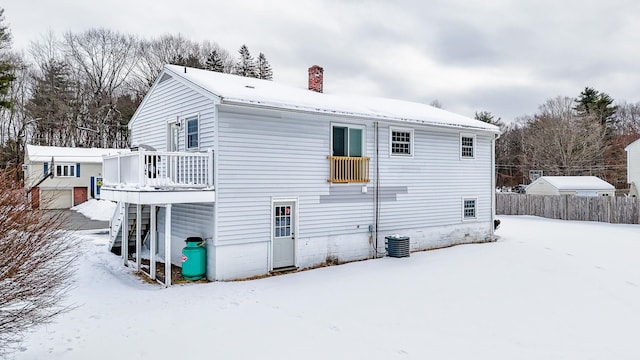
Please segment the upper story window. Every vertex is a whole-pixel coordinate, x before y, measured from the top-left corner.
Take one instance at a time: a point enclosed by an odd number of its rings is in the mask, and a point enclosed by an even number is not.
[[[334,125],[332,128],[332,156],[358,157],[362,157],[364,153],[364,132],[363,128],[352,126]]]
[[[476,219],[477,215],[477,210],[476,208],[477,204],[477,200],[474,198],[464,198],[463,201],[463,219],[466,220]]]
[[[461,158],[470,159],[475,158],[475,135],[462,134],[460,138],[460,144],[461,148],[460,149]]]
[[[55,176],[58,177],[76,177],[76,165],[74,164],[56,164],[55,167]]]
[[[396,128],[390,127],[390,149],[391,155],[406,156],[413,156],[413,129],[408,129]]]
[[[195,117],[190,117],[185,120],[186,124],[186,149],[197,149],[199,145],[199,123],[198,116],[193,116]]]
[[[365,144],[364,127],[351,125],[333,124],[331,135],[332,153],[328,156],[329,162],[329,177],[327,180],[332,183],[365,183],[370,181],[369,176],[369,162],[370,158],[365,156]]]

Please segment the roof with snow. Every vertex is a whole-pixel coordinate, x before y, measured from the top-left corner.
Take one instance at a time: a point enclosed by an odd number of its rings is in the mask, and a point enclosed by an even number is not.
[[[324,93],[320,93],[303,88],[299,88],[271,81],[252,78],[174,65],[165,65],[164,73],[182,78],[221,99],[222,103],[233,103],[330,114],[419,123],[441,126],[465,128],[499,133],[499,127],[424,104],[383,98]]]
[[[545,181],[560,190],[613,190],[616,188],[607,182],[595,176],[542,176],[533,182]]]
[[[113,155],[119,152],[129,152],[129,149],[92,148],[57,147],[51,146],[45,146],[31,145],[27,144],[25,154],[28,160],[34,162],[42,162],[51,161],[52,156],[56,162],[91,163],[102,163],[102,159],[103,155]]]
[[[639,147],[640,147],[640,139],[637,139],[637,140],[631,143],[625,147],[625,151],[629,152],[632,148]]]

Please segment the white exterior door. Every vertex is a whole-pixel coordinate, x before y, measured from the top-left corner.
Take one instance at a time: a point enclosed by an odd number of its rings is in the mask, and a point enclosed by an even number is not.
[[[179,129],[179,124],[175,122],[170,122],[166,125],[168,126],[167,133],[167,151],[174,152],[178,151]]]
[[[274,202],[273,207],[273,268],[275,269],[295,266],[295,231],[296,227],[295,206],[295,201],[289,201],[285,202]]]

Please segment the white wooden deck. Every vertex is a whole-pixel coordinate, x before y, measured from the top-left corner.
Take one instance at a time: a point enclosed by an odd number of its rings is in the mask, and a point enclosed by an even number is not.
[[[103,183],[101,189],[101,199],[137,204],[159,204],[215,202],[215,195],[213,177],[213,151],[195,153],[187,152],[167,152],[141,150],[104,157],[103,164]]]

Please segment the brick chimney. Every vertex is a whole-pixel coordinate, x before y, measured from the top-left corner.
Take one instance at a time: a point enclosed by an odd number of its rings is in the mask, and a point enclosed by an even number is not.
[[[317,65],[313,65],[308,69],[309,77],[308,82],[308,86],[309,90],[315,91],[321,93],[323,92],[323,68]]]

